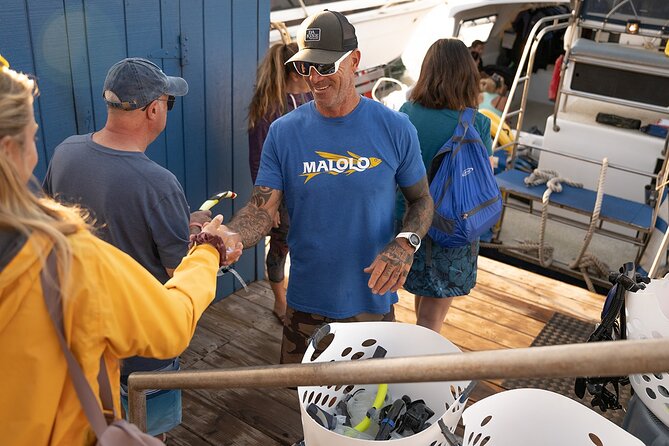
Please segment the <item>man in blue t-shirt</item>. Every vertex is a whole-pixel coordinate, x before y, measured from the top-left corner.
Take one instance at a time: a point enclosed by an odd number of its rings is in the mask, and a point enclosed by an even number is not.
[[[281,199],[285,198],[291,224],[288,240],[291,256],[290,278],[287,293],[288,307],[283,335],[281,363],[300,362],[306,349],[308,339],[320,325],[335,321],[394,320],[393,304],[397,302],[396,290],[402,285],[411,266],[414,253],[431,222],[433,206],[421,157],[416,131],[405,116],[357,94],[355,87],[355,74],[360,58],[355,29],[342,14],[325,10],[306,19],[298,32],[299,51],[289,61],[306,80],[315,99],[275,121],[271,126],[263,148],[259,172],[250,202],[236,214],[227,227],[238,234],[245,247],[254,245],[267,234]],[[396,186],[401,188],[408,202],[407,216],[400,234],[395,234],[393,226]]]

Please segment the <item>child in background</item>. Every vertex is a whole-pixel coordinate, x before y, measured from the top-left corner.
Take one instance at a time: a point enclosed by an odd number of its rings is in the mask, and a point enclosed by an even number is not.
[[[485,73],[481,73],[480,87],[481,93],[479,97],[479,109],[484,109],[492,111],[499,115],[501,115],[506,103],[507,97],[507,88],[501,75],[494,73],[488,78]]]

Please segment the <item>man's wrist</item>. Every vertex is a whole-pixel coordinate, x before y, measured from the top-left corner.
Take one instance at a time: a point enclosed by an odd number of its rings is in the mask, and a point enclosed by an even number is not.
[[[421,243],[421,238],[418,234],[413,232],[404,231],[397,234],[396,239],[401,239],[405,240],[407,245],[411,247],[413,253],[417,252],[420,247]]]
[[[202,230],[203,225],[201,223],[195,222],[190,222],[189,225],[189,231],[190,235],[194,235],[198,234],[203,231]]]
[[[398,244],[408,253],[412,255],[414,255],[416,250],[415,249],[409,242],[406,238],[405,238],[400,237],[395,239]]]
[[[224,262],[226,259],[227,253],[225,243],[223,239],[219,236],[208,232],[201,232],[196,235],[191,235],[188,247],[189,251],[195,246],[201,244],[208,244],[214,247],[219,253],[219,266],[223,266]]]

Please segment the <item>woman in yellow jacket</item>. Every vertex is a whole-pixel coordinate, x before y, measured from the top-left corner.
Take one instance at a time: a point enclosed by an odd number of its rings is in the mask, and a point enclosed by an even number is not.
[[[111,381],[116,413],[120,414],[119,359],[136,355],[159,358],[175,357],[186,348],[195,330],[197,321],[215,295],[217,266],[235,262],[241,254],[240,244],[225,252],[226,233],[220,227],[223,218],[219,216],[203,229],[213,237],[198,239],[164,287],[153,276],[127,255],[92,235],[78,210],[65,207],[48,198],[37,198],[27,187],[38,159],[34,139],[37,128],[33,111],[33,97],[37,88],[31,79],[4,66],[0,68],[0,419],[0,443],[15,446],[67,445],[74,446],[93,444],[95,440],[69,377],[66,363],[43,299],[40,276],[45,259],[52,248],[56,252],[63,306],[65,337],[70,348],[83,370],[94,393],[98,394],[97,378],[102,355]]]

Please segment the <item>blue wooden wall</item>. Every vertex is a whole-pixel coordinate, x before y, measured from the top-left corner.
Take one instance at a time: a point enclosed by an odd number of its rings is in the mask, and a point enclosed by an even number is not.
[[[252,187],[249,170],[246,125],[247,107],[251,97],[257,63],[265,54],[269,38],[269,0],[2,0],[0,11],[0,51],[16,70],[35,74],[41,92],[36,104],[37,119],[40,126],[38,145],[40,160],[34,174],[41,180],[54,149],[66,137],[98,130],[105,125],[106,107],[102,100],[102,86],[108,68],[122,58],[135,56],[151,59],[169,75],[183,76],[188,82],[190,90],[187,96],[179,99],[169,114],[166,129],[147,150],[148,156],[174,173],[183,186],[192,210],[213,193],[232,189],[240,195],[235,201],[226,200],[212,210],[228,218],[248,200]],[[251,281],[264,278],[264,247],[245,251],[236,268],[245,280]],[[229,294],[241,286],[228,273],[219,282],[219,297]]]

